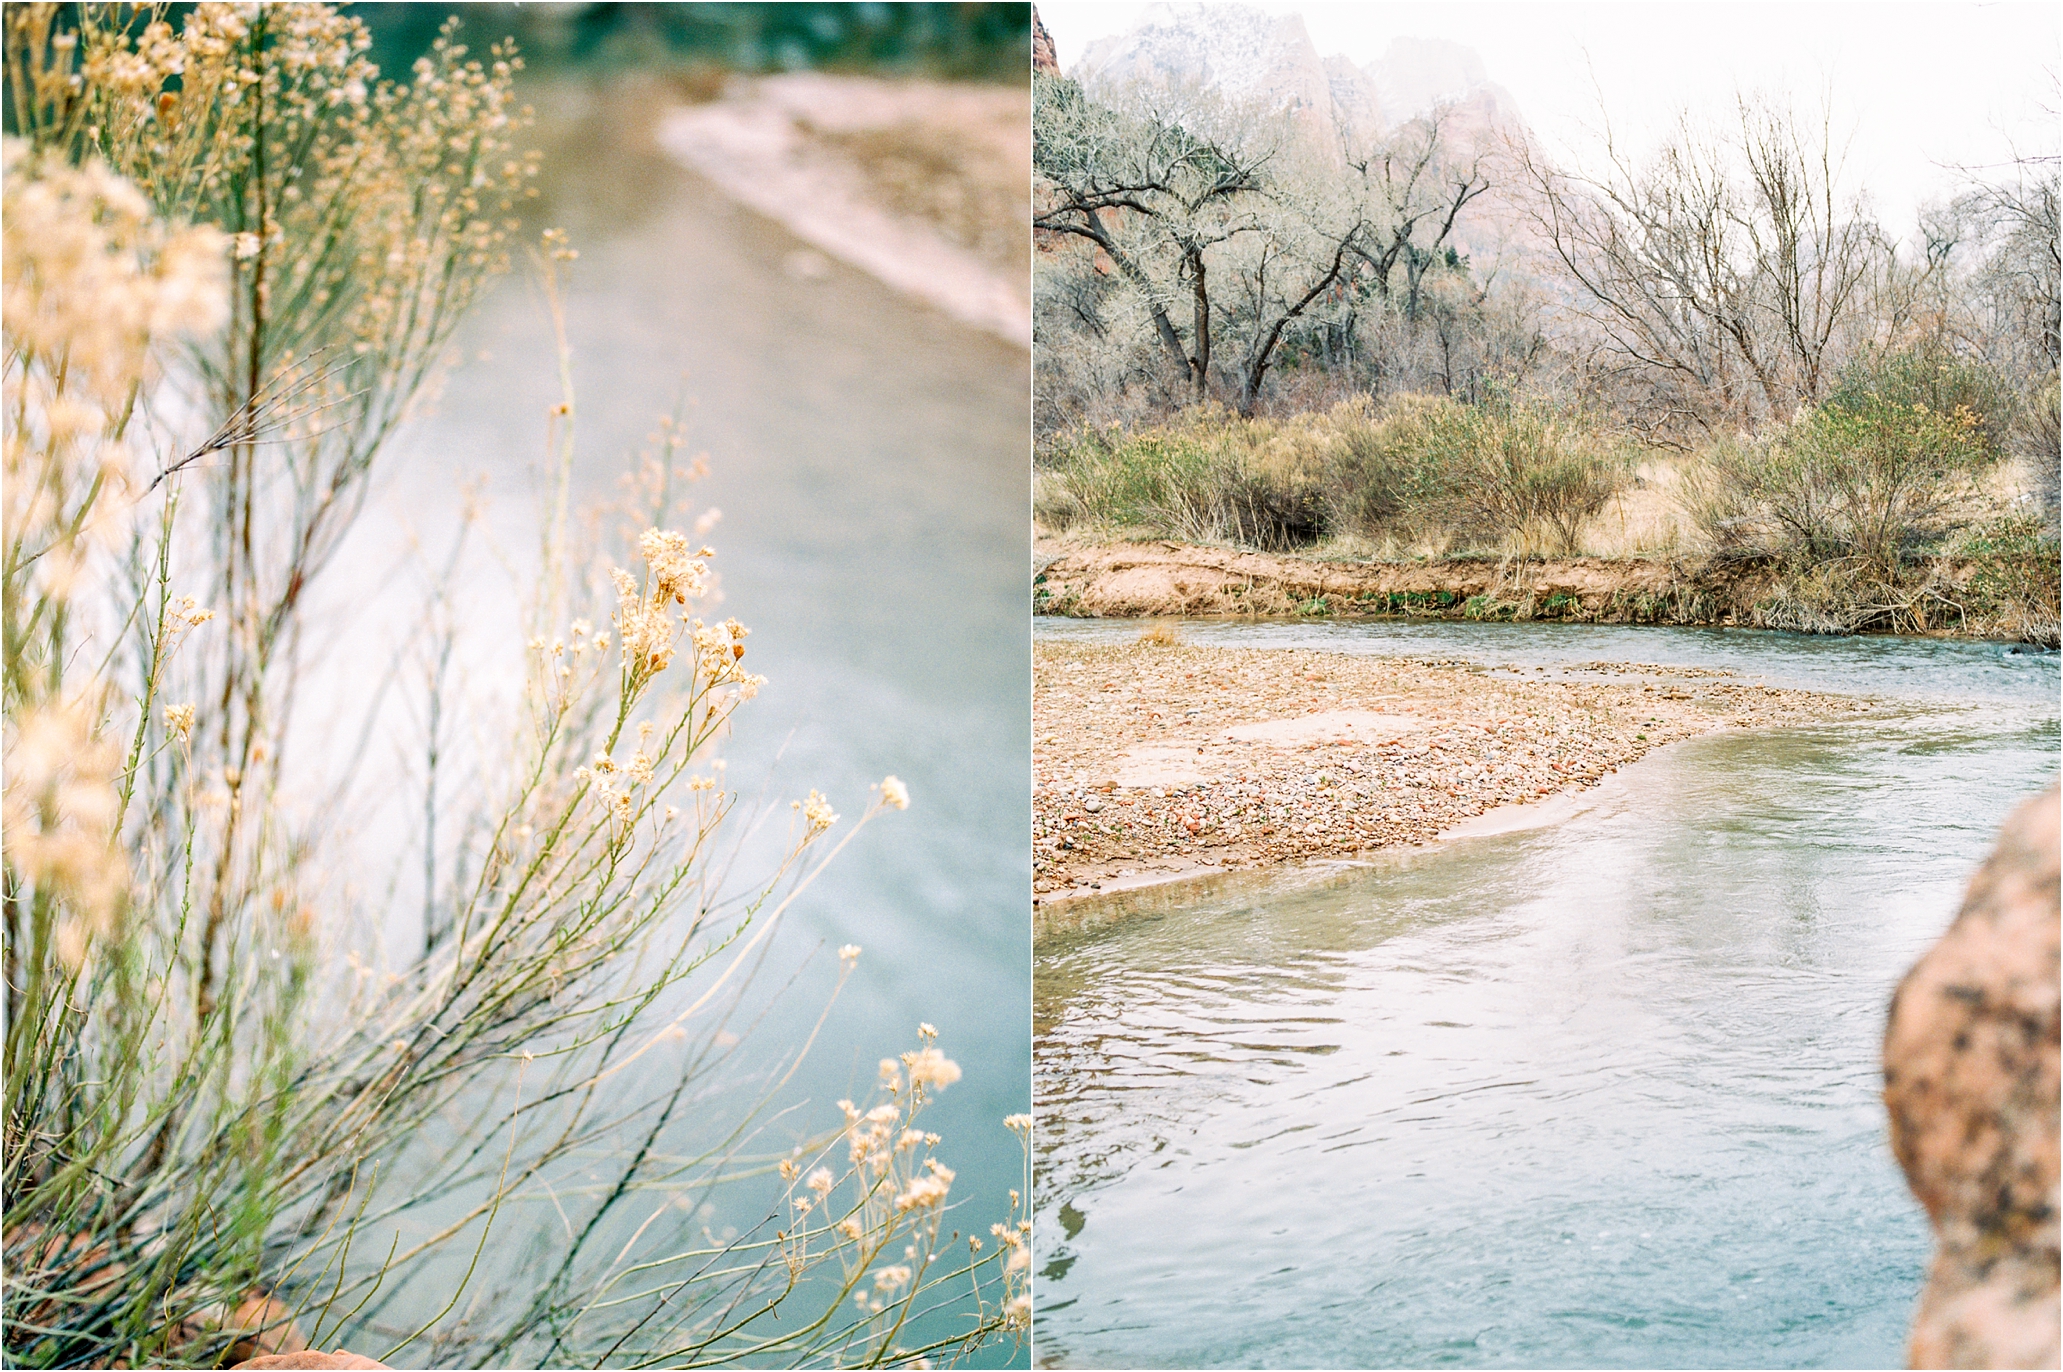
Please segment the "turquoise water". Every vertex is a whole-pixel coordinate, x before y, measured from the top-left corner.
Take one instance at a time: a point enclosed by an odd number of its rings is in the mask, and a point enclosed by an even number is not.
[[[709,534],[722,596],[711,617],[735,616],[751,627],[749,665],[770,679],[724,747],[728,783],[747,800],[734,826],[736,891],[771,866],[790,824],[789,800],[820,789],[850,824],[885,774],[905,780],[914,802],[864,832],[786,915],[725,1031],[744,1036],[657,1148],[687,1158],[720,1145],[746,1105],[772,1093],[757,1128],[734,1146],[746,1154],[776,1153],[842,1122],[835,1101],[868,1094],[880,1059],[914,1047],[923,1020],[965,1072],[927,1113],[963,1208],[948,1223],[985,1232],[1023,1185],[1023,1148],[1001,1120],[1029,1105],[1029,753],[1027,355],[842,267],[795,273],[796,240],[695,177],[633,147],[630,130],[600,127],[590,161],[557,164],[552,208],[582,253],[570,270],[566,306],[580,416],[574,509],[608,501],[655,423],[685,392],[692,453],[707,451],[710,473],[691,490],[694,508],[723,511]],[[423,591],[405,557],[414,538],[432,567],[445,561],[467,481],[484,477],[481,522],[453,593],[461,636],[454,696],[469,707],[446,743],[453,788],[469,783],[516,725],[523,589],[535,572],[547,408],[559,395],[550,321],[534,289],[510,279],[465,324],[443,393],[396,439],[384,483],[335,585],[336,615],[362,630],[400,632]],[[709,1198],[712,1210],[662,1217],[642,1234],[638,1255],[695,1245],[702,1227],[750,1231],[780,1195],[764,1167]],[[405,799],[359,823],[361,839],[380,858],[415,844],[419,776],[379,755],[364,770],[372,800]],[[553,1243],[565,1224],[553,1197],[530,1193],[504,1214],[490,1259]],[[385,648],[318,664],[317,693],[349,721],[387,657]],[[437,1311],[458,1271],[432,1269],[381,1316],[397,1328]],[[656,1053],[623,1088],[625,1102],[665,1095],[684,1063]],[[642,1196],[591,1247],[614,1254],[653,1211]],[[920,1321],[904,1342],[965,1329],[962,1306]],[[846,942],[866,950],[818,1031]],[[629,1126],[596,1140],[597,1174],[639,1135]],[[421,716],[390,705],[391,729],[410,740]],[[980,1355],[990,1365],[1024,1356],[1006,1342]],[[420,897],[403,887],[398,942]],[[816,1043],[798,1070],[788,1069],[814,1030]]]
[[[1444,844],[1368,866],[1226,879],[1194,893],[1136,896],[1137,916],[1040,943],[1034,963],[1040,1362],[1068,1366],[1896,1366],[1929,1251],[1928,1229],[1884,1143],[1879,1056],[1884,1009],[1898,977],[1945,926],[2006,813],[2056,775],[2058,659],[1983,645],[1722,632],[1448,625],[1188,625],[1189,640],[1444,656],[1533,669],[1609,658],[1726,667],[1773,681],[1886,696],[1887,719],[1692,740],[1609,778],[1560,826]],[[1133,626],[1041,622],[1042,636],[1130,636]]]

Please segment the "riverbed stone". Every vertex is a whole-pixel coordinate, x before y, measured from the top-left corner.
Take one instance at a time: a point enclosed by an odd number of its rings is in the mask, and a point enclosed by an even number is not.
[[[1885,1093],[1893,1149],[1934,1226],[1938,1246],[1915,1317],[1909,1353],[1913,1367],[2058,1367],[2059,1349],[2059,1058],[2059,885],[2063,885],[2063,811],[2054,785],[2010,817],[1991,856],[1974,878],[1954,924],[1909,972],[1893,998],[1885,1040]]]
[[[340,1349],[332,1353],[309,1350],[255,1357],[233,1365],[229,1372],[271,1372],[274,1368],[284,1372],[294,1369],[336,1369],[343,1370],[388,1369],[390,1365]]]

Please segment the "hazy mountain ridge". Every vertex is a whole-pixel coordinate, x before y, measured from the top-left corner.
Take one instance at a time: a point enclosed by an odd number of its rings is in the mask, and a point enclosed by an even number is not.
[[[1210,89],[1238,104],[1255,104],[1286,111],[1299,130],[1316,139],[1329,139],[1338,125],[1333,114],[1332,83],[1299,15],[1272,16],[1245,5],[1157,4],[1147,9],[1139,25],[1129,32],[1096,40],[1084,53],[1071,74],[1088,83],[1119,85],[1132,84]]]
[[[1376,60],[1360,66],[1344,55],[1320,56],[1300,15],[1272,15],[1242,4],[1164,3],[1151,6],[1133,29],[1092,42],[1068,74],[1089,84],[1191,85],[1216,90],[1229,99],[1288,111],[1296,124],[1328,149],[1359,145],[1443,102],[1457,106],[1465,132],[1524,128],[1516,103],[1505,89],[1490,80],[1480,56],[1464,45],[1439,39],[1399,38]]]

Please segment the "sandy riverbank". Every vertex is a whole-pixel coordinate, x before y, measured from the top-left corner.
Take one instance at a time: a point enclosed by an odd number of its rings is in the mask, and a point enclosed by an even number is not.
[[[1034,899],[1043,903],[1190,874],[1253,868],[1423,842],[1489,811],[1584,788],[1659,746],[1720,728],[1789,725],[1867,713],[1868,701],[1762,686],[1716,670],[1607,662],[1519,673],[1436,659],[1382,659],[1300,650],[1229,649],[1141,641],[1124,645],[1040,644],[1034,652]]]
[[[1046,537],[1036,542],[1034,595],[1038,613],[1093,617],[1320,614],[1337,617],[1392,615],[1428,618],[1557,619],[1624,623],[1717,624],[1738,622],[1721,607],[1741,598],[1743,569],[1706,569],[1671,560],[1585,558],[1532,559],[1458,558],[1398,563],[1340,561],[1157,540],[1093,544]]]
[[[1431,619],[1766,627],[1831,632],[1840,628],[1831,618],[1785,591],[1777,567],[1764,563],[1678,557],[1458,557],[1392,562],[1334,559],[1151,540],[1111,543],[1050,534],[1035,541],[1034,612],[1077,617],[1312,615],[1333,618],[1400,617]],[[2031,600],[1996,603],[1985,613],[1948,609],[1950,599],[1988,605],[2002,568],[1982,562],[1942,559],[1928,572],[1938,613],[1914,610],[1901,632],[2012,639],[2053,647],[2057,637],[2057,590],[2047,561],[2030,574]]]
[[[732,79],[715,101],[673,108],[659,120],[655,138],[668,153],[828,256],[846,262],[964,322],[1027,348],[1031,341],[1029,277],[1029,146],[1022,135],[1029,108],[1026,88],[796,72],[777,76]],[[824,269],[802,254],[792,269],[806,276]]]

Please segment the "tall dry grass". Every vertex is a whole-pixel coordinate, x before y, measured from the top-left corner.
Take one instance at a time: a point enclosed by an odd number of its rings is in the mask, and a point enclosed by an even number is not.
[[[1292,417],[1247,419],[1202,406],[1153,427],[1084,429],[1058,436],[1039,457],[1036,512],[1045,526],[1114,537],[1149,535],[1349,560],[1409,560],[1468,554],[1668,559],[1710,614],[1765,627],[1823,633],[1947,631],[2054,645],[2059,631],[2054,385],[2030,408],[1979,364],[1921,349],[1866,358],[1841,375],[1826,401],[1754,433],[1720,436],[1687,453],[1644,452],[1600,417],[1506,396],[1466,405],[1443,397],[1401,396],[1379,407],[1363,399]]]
[[[326,6],[201,5],[190,11],[20,6],[6,12],[7,61],[21,138],[7,143],[5,190],[5,960],[4,1345],[14,1366],[212,1366],[303,1342],[417,1364],[546,1365],[707,1361],[884,1363],[955,1355],[1029,1324],[1022,1200],[988,1234],[960,1244],[946,1219],[951,1176],[921,1110],[960,1074],[926,1025],[912,1051],[883,1063],[877,1095],[774,1149],[751,1108],[699,1124],[694,1154],[673,1152],[683,1121],[706,1112],[726,1036],[709,1026],[754,969],[782,912],[868,820],[909,800],[892,777],[841,838],[829,800],[799,799],[784,857],[742,895],[726,869],[738,795],[726,787],[713,746],[756,688],[741,624],[697,618],[710,561],[665,497],[596,598],[580,577],[562,502],[551,518],[520,721],[478,794],[430,805],[426,820],[460,833],[454,861],[427,874],[420,937],[401,948],[351,920],[324,882],[325,817],[294,800],[321,762],[289,749],[303,644],[334,631],[305,608],[365,498],[368,476],[466,307],[506,261],[513,203],[526,192],[510,51],[473,59],[451,29],[404,83],[377,78],[359,24]],[[786,1194],[742,1233],[697,1233],[696,1205],[755,1174],[782,1180]],[[542,257],[548,291],[570,249],[552,239]],[[556,458],[573,459],[570,388]]]
[[[1055,441],[1041,474],[1039,516],[1051,526],[1093,525],[1278,550],[1310,545],[1327,537],[1395,551],[1573,552],[1587,525],[1629,482],[1634,464],[1631,447],[1594,418],[1508,397],[1474,405],[1435,397],[1405,396],[1378,408],[1364,399],[1285,419],[1244,419],[1224,410],[1199,407],[1168,423],[1134,432],[1084,430]]]

